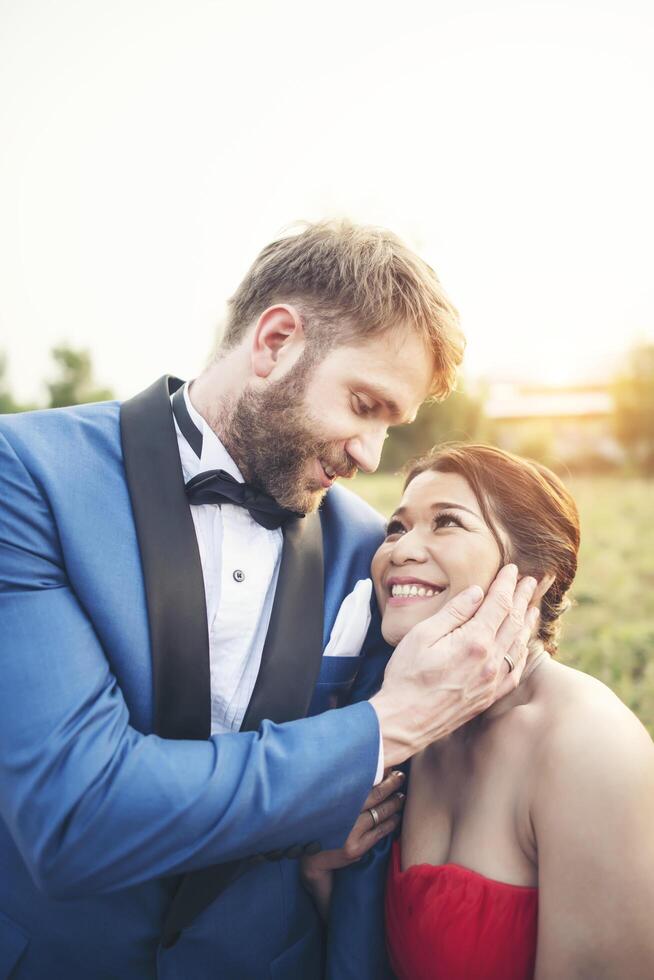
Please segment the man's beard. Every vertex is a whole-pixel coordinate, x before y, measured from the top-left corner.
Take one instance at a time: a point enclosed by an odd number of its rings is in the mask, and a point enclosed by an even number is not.
[[[309,472],[316,459],[342,476],[354,476],[357,467],[341,446],[320,439],[320,422],[312,417],[305,403],[306,391],[316,362],[305,355],[288,375],[259,391],[247,387],[241,394],[233,407],[227,409],[211,424],[248,482],[270,494],[281,506],[306,514],[317,509],[326,491],[317,479]]]

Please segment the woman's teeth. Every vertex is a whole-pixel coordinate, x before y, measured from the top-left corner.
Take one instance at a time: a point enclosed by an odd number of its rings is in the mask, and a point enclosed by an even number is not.
[[[394,584],[391,589],[391,595],[394,597],[430,597],[435,595],[437,591],[442,591],[439,589],[435,589],[414,585],[404,585]]]

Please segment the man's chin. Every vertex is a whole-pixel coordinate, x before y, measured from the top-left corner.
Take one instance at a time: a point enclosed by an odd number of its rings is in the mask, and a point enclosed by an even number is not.
[[[288,509],[299,513],[308,514],[313,513],[317,511],[327,491],[324,487],[313,484],[301,493],[295,487],[295,492],[285,495],[276,497],[278,503],[282,506]]]

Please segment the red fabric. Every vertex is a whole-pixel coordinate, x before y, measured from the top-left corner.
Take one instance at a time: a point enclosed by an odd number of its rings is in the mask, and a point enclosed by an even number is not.
[[[392,967],[399,980],[527,980],[534,975],[537,929],[538,888],[501,883],[455,864],[436,865],[420,864],[401,871],[400,841],[396,840],[393,846],[385,897],[386,935]]]

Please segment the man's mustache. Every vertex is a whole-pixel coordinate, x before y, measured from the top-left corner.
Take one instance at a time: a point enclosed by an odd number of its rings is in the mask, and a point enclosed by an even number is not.
[[[317,454],[322,462],[337,474],[339,478],[349,479],[355,476],[358,470],[358,466],[346,451],[334,451],[334,447],[324,445],[318,448]]]

